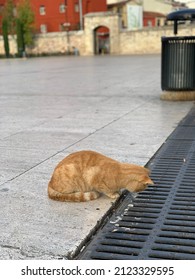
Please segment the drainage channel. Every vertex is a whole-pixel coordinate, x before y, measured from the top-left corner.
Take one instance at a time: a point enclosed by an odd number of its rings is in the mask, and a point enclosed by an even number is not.
[[[90,241],[77,256],[76,259],[118,260],[149,259],[171,259],[175,260],[184,259],[195,260],[195,107],[194,107],[180,123],[159,150],[150,161],[147,166],[151,169],[151,177],[155,183],[155,186],[150,186],[144,191],[136,195],[128,193],[124,194],[125,197],[123,201],[112,214],[110,218],[95,234]]]

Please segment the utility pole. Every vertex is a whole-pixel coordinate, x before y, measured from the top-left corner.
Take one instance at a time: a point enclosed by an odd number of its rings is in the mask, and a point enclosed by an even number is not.
[[[79,0],[79,8],[80,22],[80,29],[83,30],[83,15],[82,4],[82,0]]]

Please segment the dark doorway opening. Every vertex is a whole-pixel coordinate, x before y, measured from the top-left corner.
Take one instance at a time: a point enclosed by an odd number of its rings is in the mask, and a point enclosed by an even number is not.
[[[97,54],[101,55],[102,54],[109,54],[110,52],[110,35],[109,28],[108,28],[105,26],[98,26],[94,31],[94,53]]]

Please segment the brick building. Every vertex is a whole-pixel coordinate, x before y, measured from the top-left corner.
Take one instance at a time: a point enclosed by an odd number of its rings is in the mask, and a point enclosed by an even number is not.
[[[77,30],[83,28],[83,16],[88,13],[96,12],[100,12],[107,11],[107,5],[106,0],[57,0],[53,1],[43,0],[29,0],[31,4],[33,10],[35,14],[35,28],[38,33],[51,32],[56,32],[66,30]],[[0,22],[1,20],[1,14],[3,10],[6,0],[0,0]],[[21,0],[13,0],[16,5]]]
[[[156,26],[164,26],[166,22],[166,16],[164,14],[156,12],[143,12],[143,26],[155,27]]]

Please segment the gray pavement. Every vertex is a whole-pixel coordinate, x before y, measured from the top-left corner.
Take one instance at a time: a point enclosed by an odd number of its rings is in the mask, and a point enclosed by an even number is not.
[[[192,102],[169,102],[160,100],[160,56],[156,55],[141,56],[68,57],[41,58],[22,60],[0,60],[0,203],[0,259],[55,259],[69,257],[90,232],[112,204],[112,200],[104,196],[97,200],[84,203],[63,203],[50,200],[47,196],[47,185],[54,168],[58,162],[71,152],[84,149],[96,150],[121,161],[145,165],[192,106]]]

